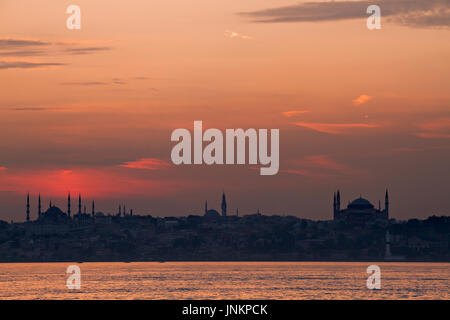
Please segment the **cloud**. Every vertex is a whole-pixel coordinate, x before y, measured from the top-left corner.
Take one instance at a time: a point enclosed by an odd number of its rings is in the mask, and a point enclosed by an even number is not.
[[[19,111],[45,111],[55,109],[57,108],[41,107],[15,107],[17,108],[13,108],[10,110]]]
[[[124,164],[119,165],[122,167],[138,169],[153,170],[164,170],[170,167],[172,165],[171,164],[163,160],[162,160],[155,158],[142,158],[140,159],[135,161],[127,162]]]
[[[40,62],[36,62],[16,61],[7,61],[9,62],[4,61],[0,61],[0,69],[29,69],[46,67],[57,66],[62,66],[67,64],[62,63],[58,63]]]
[[[317,2],[307,2],[289,6],[271,8],[250,12],[243,12],[238,14],[248,18],[253,22],[266,23],[295,22],[304,22],[333,21],[364,18],[369,17],[366,13],[367,7],[374,4],[380,6],[382,16],[395,23],[412,27],[450,27],[450,0],[380,0],[375,3],[371,1],[339,1]]]
[[[421,133],[416,133],[415,135],[418,137],[429,139],[450,139],[450,133],[428,133],[425,132]]]
[[[84,82],[65,82],[61,83],[61,85],[72,86],[97,86],[106,85],[109,83],[105,82],[91,81],[88,81]]]
[[[62,41],[56,41],[52,42],[39,40],[17,39],[0,39],[0,56],[9,57],[39,56],[48,55],[62,55],[66,54],[75,55],[81,55],[92,54],[110,50],[113,48],[106,46],[91,46],[81,45],[78,43],[70,43]]]
[[[326,155],[309,155],[311,156],[306,156],[301,159],[297,160],[290,161],[292,168],[285,169],[280,171],[281,172],[289,173],[311,178],[329,178],[335,176],[349,175],[353,175],[358,174],[358,175],[365,174],[363,171],[338,162]]]
[[[330,176],[331,175],[319,172],[313,172],[308,170],[302,169],[284,169],[280,170],[280,173],[285,173],[297,175],[310,178],[329,178]]]
[[[34,56],[40,56],[44,55],[44,51],[38,50],[22,50],[18,51],[4,51],[0,52],[0,55],[4,57],[13,56],[19,57]]]
[[[441,118],[425,122],[419,125],[420,128],[427,131],[435,131],[450,130],[450,118]]]
[[[7,168],[3,166],[0,166],[0,172],[6,170]]]
[[[106,51],[111,50],[111,48],[109,47],[78,47],[74,48],[69,48],[65,50],[65,52],[70,54],[77,55],[84,55],[89,54]]]
[[[122,85],[123,85],[127,83],[119,78],[113,78],[112,81],[113,84]]]
[[[118,78],[114,78],[110,81],[112,82],[98,81],[91,81],[71,82],[64,82],[60,83],[61,85],[70,86],[100,86],[112,84],[117,85],[123,85],[127,83]]]
[[[417,136],[422,138],[431,139],[450,139],[450,118],[440,118],[433,120],[424,122],[418,126],[421,130],[421,132],[414,134]]]
[[[288,111],[282,112],[283,115],[287,117],[290,117],[302,114],[309,112],[308,110],[290,110],[292,111]]]
[[[233,31],[227,30],[226,29],[224,35],[227,37],[231,38],[248,39],[252,39],[252,37],[242,34]]]
[[[363,104],[367,102],[373,98],[372,96],[367,96],[369,95],[362,94],[357,98],[352,101],[353,103],[353,105],[357,106]]]
[[[52,44],[49,42],[37,40],[33,40],[15,39],[0,39],[0,50],[9,49],[24,48],[22,47],[46,46]]]
[[[19,193],[24,193],[29,192],[33,194],[39,193],[45,196],[65,197],[69,191],[75,194],[81,193],[83,195],[91,197],[114,198],[132,196],[163,196],[179,192],[189,187],[188,182],[179,180],[167,179],[156,179],[149,177],[144,177],[143,175],[135,176],[122,172],[118,169],[106,167],[97,167],[93,168],[48,169],[20,170],[18,169],[5,171],[0,180],[0,191],[11,191]]]
[[[354,129],[361,129],[376,128],[380,126],[375,124],[359,123],[316,123],[300,122],[296,122],[295,125],[301,127],[303,127],[319,132],[331,134],[344,134],[348,133]]]
[[[348,167],[333,160],[329,157],[325,155],[315,155],[311,156],[307,156],[303,158],[311,165],[311,166],[330,170],[335,171],[350,171]]]

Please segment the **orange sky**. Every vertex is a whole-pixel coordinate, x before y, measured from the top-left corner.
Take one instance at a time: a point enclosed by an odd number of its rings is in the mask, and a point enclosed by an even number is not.
[[[414,20],[399,23],[393,7],[380,8],[390,15],[382,20],[382,30],[367,30],[365,11],[359,18],[271,23],[256,22],[262,10],[295,5],[302,2],[286,0],[214,1],[107,1],[99,0],[43,1],[5,0],[0,2],[0,218],[23,220],[24,194],[30,191],[33,200],[39,191],[64,209],[66,192],[81,193],[87,199],[97,199],[101,210],[112,213],[120,203],[138,212],[159,215],[182,215],[201,212],[204,200],[218,207],[222,190],[227,192],[230,210],[251,213],[260,208],[262,212],[287,214],[316,219],[330,219],[332,194],[339,187],[345,202],[361,194],[376,204],[388,186],[391,193],[392,216],[401,219],[448,213],[450,208],[448,193],[450,144],[450,48],[448,25],[424,25]],[[224,128],[280,128],[280,172],[275,176],[261,176],[249,166],[170,166],[171,131],[182,126],[192,131],[193,120],[202,120],[204,127]],[[67,30],[65,9],[72,3],[81,7],[81,30]],[[282,9],[289,14],[298,11]]]

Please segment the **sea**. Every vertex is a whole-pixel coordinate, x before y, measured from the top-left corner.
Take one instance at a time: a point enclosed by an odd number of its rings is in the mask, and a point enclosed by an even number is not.
[[[72,262],[74,263],[0,263],[0,299],[55,299],[59,300],[98,299],[114,300],[119,299],[255,299],[300,299],[450,299],[450,263],[373,262],[110,262],[88,263]],[[372,265],[378,266],[380,271],[380,289],[367,289],[368,276],[367,268]],[[68,269],[78,271],[74,273],[67,273]],[[74,280],[73,276],[78,277],[79,281]]]

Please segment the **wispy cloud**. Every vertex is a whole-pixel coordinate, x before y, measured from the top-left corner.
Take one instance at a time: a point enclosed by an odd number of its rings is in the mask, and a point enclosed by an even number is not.
[[[107,51],[113,49],[109,47],[77,47],[75,48],[68,48],[64,51],[67,53],[75,55],[83,55],[101,52]]]
[[[88,46],[77,43],[70,43],[62,41],[55,41],[53,42],[40,40],[18,39],[0,39],[0,56],[7,57],[41,56],[68,55],[83,55],[99,53],[105,51],[112,50],[112,47],[106,46]]]
[[[450,139],[450,133],[436,133],[426,132],[422,132],[420,133],[419,133],[414,134],[418,137],[429,139]]]
[[[281,113],[286,117],[290,117],[302,114],[309,112],[308,110],[289,110],[291,111],[286,111]]]
[[[312,178],[329,178],[335,176],[349,175],[360,174],[358,175],[365,174],[365,172],[361,170],[347,165],[339,162],[333,159],[327,155],[309,155],[311,156],[306,156],[298,160],[290,161],[290,168],[284,169],[280,171],[283,172],[302,176]]]
[[[57,108],[43,107],[15,107],[17,108],[13,108],[10,110],[19,111],[45,111],[54,109],[58,109]]]
[[[0,50],[9,49],[14,49],[26,47],[42,46],[46,46],[52,44],[49,42],[39,40],[35,40],[17,39],[0,39]]]
[[[252,37],[232,31],[228,30],[225,30],[224,35],[227,37],[231,38],[246,39],[252,39]]]
[[[113,78],[112,81],[113,84],[122,85],[126,84],[126,82],[119,78]]]
[[[69,82],[64,82],[60,83],[61,85],[68,86],[103,86],[112,84],[115,85],[122,85],[126,84],[126,82],[118,78],[113,78],[110,82],[102,81],[89,81]]]
[[[333,171],[347,172],[352,171],[350,167],[347,166],[337,162],[329,157],[330,156],[322,155],[311,155],[313,156],[308,156],[304,157],[304,159],[309,166],[325,169]]]
[[[109,84],[107,82],[91,81],[87,81],[85,82],[65,82],[61,83],[61,85],[70,86],[100,86]]]
[[[18,51],[4,51],[0,52],[0,55],[4,57],[11,57],[9,56],[16,57],[21,57],[40,56],[45,55],[45,52],[41,50],[20,50]]]
[[[300,122],[296,122],[295,125],[297,126],[307,128],[319,132],[331,134],[346,134],[350,132],[355,129],[363,129],[376,128],[380,126],[375,124],[359,123],[318,123]]]
[[[296,175],[309,178],[329,178],[331,174],[327,174],[322,172],[314,172],[309,170],[303,169],[283,169],[279,172],[282,173],[292,174]]]
[[[44,62],[37,62],[17,61],[0,61],[0,69],[28,69],[39,68],[57,66],[62,66],[66,64],[62,63]]]
[[[362,94],[357,98],[352,101],[353,105],[358,106],[367,102],[373,98],[372,96],[369,96],[365,94]]]
[[[122,167],[138,169],[153,170],[163,170],[168,168],[172,165],[171,164],[163,160],[155,158],[142,158],[135,161],[126,162],[125,164],[121,164],[120,166]]]
[[[415,135],[422,138],[435,139],[450,139],[450,118],[440,118],[433,120],[424,122],[418,126],[422,131],[415,134]]]
[[[450,27],[450,0],[380,0],[375,3],[371,1],[336,1],[318,2],[320,1],[300,3],[295,5],[264,9],[256,11],[239,13],[240,15],[248,18],[254,22],[265,23],[296,22],[333,21],[363,18],[367,18],[366,10],[369,5],[375,4],[380,6],[382,16],[395,23],[413,27]]]

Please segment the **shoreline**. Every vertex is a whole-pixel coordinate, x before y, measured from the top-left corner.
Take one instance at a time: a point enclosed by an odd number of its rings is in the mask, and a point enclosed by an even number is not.
[[[391,260],[378,260],[373,260],[305,260],[165,260],[161,261],[155,260],[98,260],[84,261],[70,260],[48,261],[0,261],[0,264],[5,264],[20,263],[24,264],[35,263],[72,263],[76,264],[89,263],[171,263],[175,262],[184,263],[188,262],[203,263],[207,262],[228,263],[269,263],[273,262],[286,263],[307,262],[305,263],[314,262],[324,262],[347,263],[409,263],[450,263],[450,261],[424,260],[399,260],[395,261]]]

